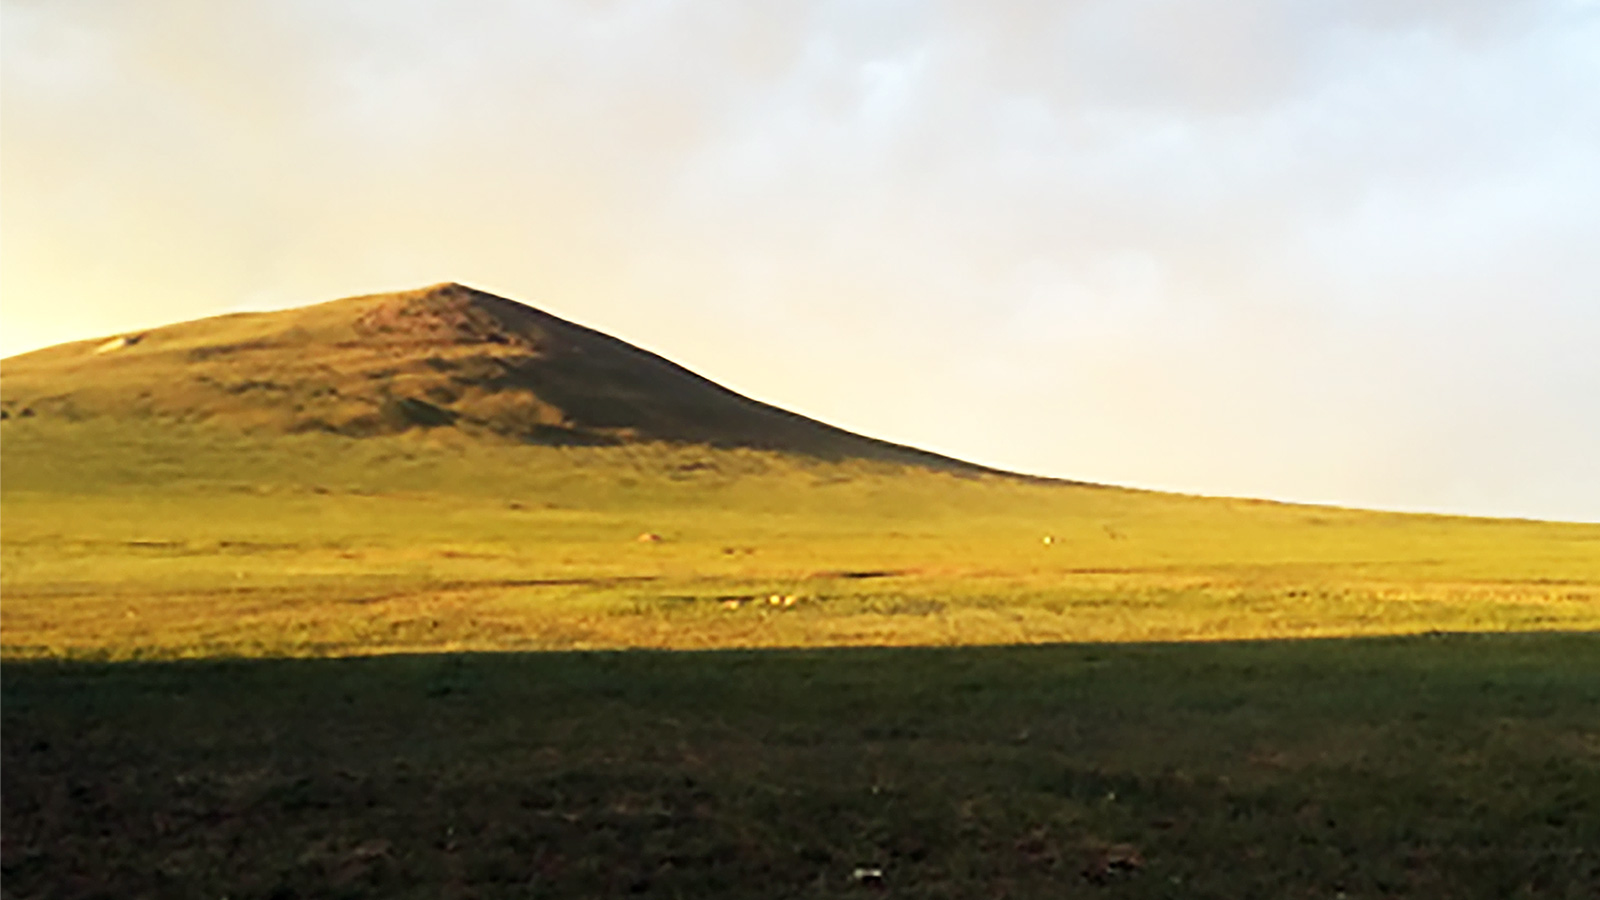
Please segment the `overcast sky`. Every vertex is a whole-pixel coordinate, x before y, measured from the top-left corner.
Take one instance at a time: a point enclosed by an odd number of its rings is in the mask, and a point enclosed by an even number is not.
[[[1185,491],[1393,508],[1600,520],[1600,3],[1595,0],[1077,0],[1073,2],[628,2],[3,0],[0,43],[0,352],[244,309],[269,309],[453,279],[520,300],[646,346],[746,394],[873,435],[1026,472]]]

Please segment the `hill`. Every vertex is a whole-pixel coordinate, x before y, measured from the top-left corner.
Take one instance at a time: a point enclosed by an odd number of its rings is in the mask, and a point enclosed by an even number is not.
[[[42,350],[3,361],[0,472],[0,646],[7,658],[339,655],[450,649],[958,644],[1173,640],[1600,628],[1600,526],[1397,514],[1166,494],[1019,477],[851,434],[737,395],[643,350],[512,302],[451,284],[414,292],[353,298],[284,312],[227,316]]]
[[[412,291],[356,297],[277,312],[227,315],[138,332],[59,345],[4,360],[0,413],[7,417],[40,417],[65,420],[151,418],[183,422],[212,421],[269,433],[324,432],[358,438],[434,428],[546,445],[604,445],[656,441],[759,448],[833,459],[868,459],[973,471],[979,467],[927,452],[863,437],[743,396],[639,347],[513,301],[452,282]]]
[[[1021,478],[858,437],[735,395],[643,351],[502,299],[448,285],[268,314],[225,317],[44,350],[3,362],[0,474],[0,736],[6,896],[522,896],[1061,896],[1261,896],[1576,897],[1595,882],[1600,819],[1594,709],[1600,701],[1600,526],[1414,515],[1168,494]]]

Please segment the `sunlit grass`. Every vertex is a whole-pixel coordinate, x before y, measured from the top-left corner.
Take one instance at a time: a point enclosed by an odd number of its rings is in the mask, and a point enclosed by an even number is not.
[[[319,435],[254,437],[198,426],[10,421],[4,425],[0,643],[7,658],[44,656],[110,658],[640,647],[674,648],[1203,640],[1472,631],[1600,629],[1600,526],[1404,515],[1169,495],[907,469],[880,463],[827,463],[754,451],[659,445],[559,449],[413,435],[362,441]]]
[[[6,421],[0,458],[0,609],[7,895],[295,897],[841,896],[873,891],[853,873],[882,870],[889,896],[1582,897],[1596,875],[1597,635],[1505,632],[1600,632],[1600,526],[1401,515],[1170,495],[682,446],[548,448],[420,435],[354,440],[321,435],[252,437],[202,426]],[[626,647],[718,652],[592,652]]]

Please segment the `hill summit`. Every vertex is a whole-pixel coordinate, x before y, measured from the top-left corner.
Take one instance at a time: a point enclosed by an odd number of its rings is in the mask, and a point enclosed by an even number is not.
[[[4,360],[0,410],[5,417],[154,418],[231,424],[257,431],[323,431],[358,437],[440,428],[543,444],[614,444],[635,441],[664,441],[761,448],[828,458],[864,458],[946,468],[980,468],[924,451],[867,438],[740,395],[651,352],[520,303],[454,283],[444,283],[417,290],[361,296],[283,311],[225,315],[112,337],[59,345]]]

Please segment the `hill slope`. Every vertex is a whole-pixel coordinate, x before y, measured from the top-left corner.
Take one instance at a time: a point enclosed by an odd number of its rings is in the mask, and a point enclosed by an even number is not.
[[[737,394],[645,350],[522,304],[451,282],[413,291],[356,297],[279,312],[226,315],[114,337],[59,345],[5,360],[0,405],[6,418],[155,418],[226,423],[269,432],[322,431],[357,437],[441,428],[543,444],[601,445],[650,440],[770,449],[830,459],[858,458],[957,469],[979,468],[952,459],[854,434]]]
[[[850,434],[736,395],[642,350],[500,298],[450,284],[415,292],[349,299],[286,312],[222,317],[40,351],[4,361],[4,453],[0,457],[0,657],[266,656],[599,647],[736,647],[1225,639],[1463,631],[1600,629],[1600,526],[1392,514],[1174,495],[1015,477]]]

